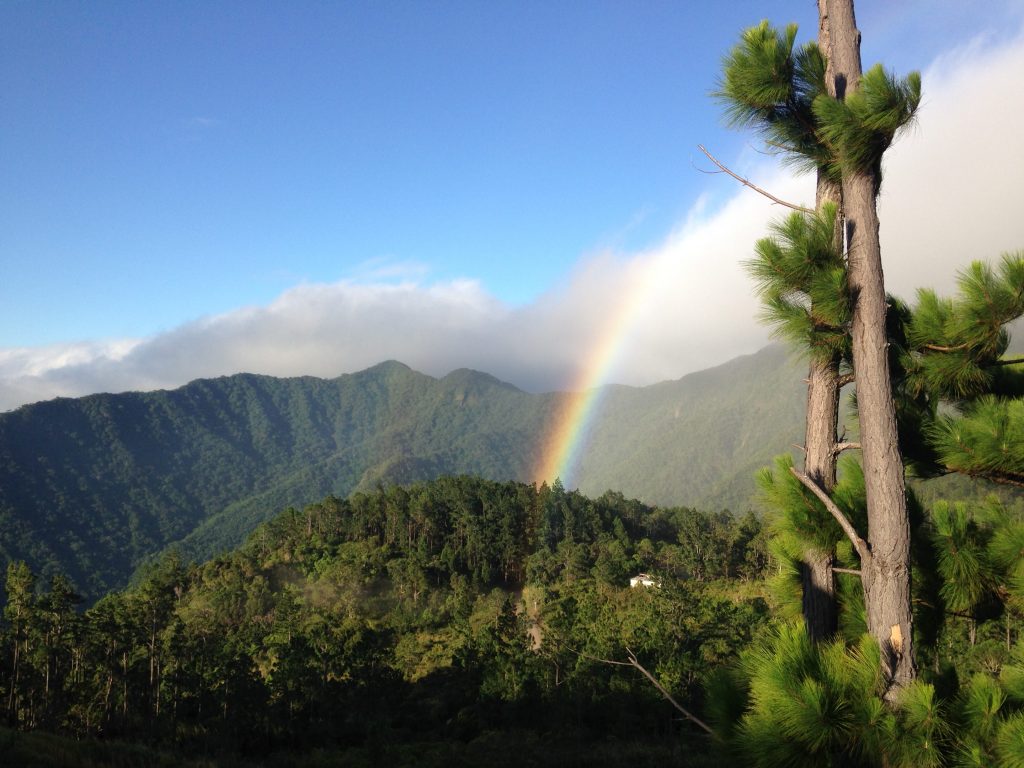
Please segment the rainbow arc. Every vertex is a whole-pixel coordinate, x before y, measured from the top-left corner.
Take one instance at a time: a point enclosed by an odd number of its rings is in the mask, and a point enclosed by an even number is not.
[[[657,284],[660,272],[657,258],[645,264],[637,263],[630,280],[617,302],[605,316],[605,320],[595,337],[596,341],[580,369],[571,387],[558,404],[550,428],[541,444],[540,455],[532,478],[537,482],[552,482],[559,478],[566,488],[574,488],[580,463],[589,441],[590,432],[606,391],[603,386],[621,358],[630,338],[640,312]]]

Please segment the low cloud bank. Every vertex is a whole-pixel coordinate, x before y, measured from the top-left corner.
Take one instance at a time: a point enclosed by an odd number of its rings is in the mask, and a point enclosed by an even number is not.
[[[607,380],[640,385],[680,376],[755,350],[768,341],[767,332],[756,322],[757,304],[741,264],[771,221],[786,212],[750,190],[739,189],[725,205],[708,215],[696,206],[689,220],[657,247],[640,253],[599,252],[582,257],[570,279],[524,307],[508,307],[475,281],[429,282],[348,281],[293,287],[271,303],[198,320],[152,338],[0,350],[0,411],[55,396],[175,387],[194,379],[247,371],[282,376],[310,375],[331,377],[393,358],[435,376],[463,366],[483,370],[531,391],[571,388],[595,351],[618,345]],[[1024,172],[1024,147],[1018,136],[1022,107],[1013,97],[1024,74],[1024,38],[988,49],[979,41],[938,60],[924,75],[925,97],[917,125],[887,154],[881,208],[883,248],[888,289],[909,299],[918,285],[951,291],[956,271],[973,259],[996,260],[1001,252],[1024,248],[1024,226],[1017,183]],[[782,198],[805,202],[813,196],[812,182],[763,165],[747,171]],[[625,322],[610,326],[608,320],[624,300],[637,303]]]

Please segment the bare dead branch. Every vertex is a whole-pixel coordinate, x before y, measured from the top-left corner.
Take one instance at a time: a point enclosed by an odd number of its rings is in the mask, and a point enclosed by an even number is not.
[[[627,647],[627,652],[631,665],[647,678],[655,687],[681,714],[710,735],[717,738],[713,730],[705,723],[680,705],[668,691],[659,682],[653,675],[640,664],[632,650]]]
[[[861,576],[861,570],[855,569],[846,568],[838,567],[832,567],[833,572]]]
[[[870,561],[871,555],[869,546],[865,540],[859,536],[854,527],[832,499],[815,483],[806,475],[800,472],[794,467],[790,467],[790,472],[821,501],[829,512],[839,524],[855,548],[864,563]]]
[[[861,444],[858,442],[839,442],[833,446],[833,454],[838,455],[847,450],[856,450],[861,449]]]
[[[837,385],[840,389],[843,387],[856,381],[855,373],[848,373],[839,376],[837,380]]]
[[[697,146],[704,154],[712,162],[723,172],[734,178],[742,184],[766,197],[776,203],[795,210],[810,214],[815,214],[814,210],[809,208],[788,202],[776,197],[765,190],[757,186],[745,178],[740,176],[724,165],[719,161],[702,145]],[[701,171],[705,173],[718,173],[713,171]]]
[[[609,665],[624,666],[633,666],[633,663],[613,660],[594,656],[580,651],[576,651],[577,654],[582,657],[590,660]]]
[[[1015,365],[1019,364],[1024,363],[1024,358],[1016,358],[1014,359],[1003,359],[988,363],[986,367],[997,366]]]
[[[660,683],[652,674],[641,665],[633,651],[627,647],[627,654],[629,661],[625,662],[597,657],[580,651],[574,651],[580,656],[604,664],[619,666],[629,666],[636,669],[647,678],[664,697],[685,717],[714,738],[718,738],[717,734],[705,723],[682,706],[675,699]]]
[[[806,454],[807,450],[805,446],[797,444],[791,444],[792,447],[800,451],[805,454]]]

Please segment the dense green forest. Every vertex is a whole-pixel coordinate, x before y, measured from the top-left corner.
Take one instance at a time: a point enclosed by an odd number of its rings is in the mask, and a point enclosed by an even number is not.
[[[332,380],[241,375],[194,382],[177,390],[52,400],[0,415],[0,564],[23,559],[45,578],[63,572],[89,602],[124,584],[139,565],[170,545],[199,561],[234,547],[277,510],[392,483],[410,483],[448,474],[471,474],[495,480],[531,481],[532,466],[563,395],[530,395],[485,374],[463,370],[437,380],[396,363],[389,363]],[[610,387],[574,485],[592,496],[611,488],[652,503],[746,510],[755,491],[753,471],[770,459],[776,447],[798,440],[800,374],[784,348],[772,347],[752,356],[672,382],[642,388]]]
[[[756,516],[653,508],[611,492],[595,499],[562,488],[446,476],[433,482],[327,499],[300,510],[291,508],[257,529],[240,549],[201,565],[187,565],[171,554],[152,566],[133,589],[108,595],[80,614],[75,608],[79,598],[60,574],[43,583],[23,562],[8,567],[0,660],[0,690],[9,728],[92,739],[71,758],[59,737],[0,731],[0,763],[28,765],[34,753],[43,765],[125,761],[208,760],[200,764],[408,764],[583,765],[652,764],[706,749],[705,737],[676,713],[634,667],[620,665],[628,648],[685,706],[698,707],[709,671],[736,657],[768,621],[763,578],[768,561],[764,531]],[[630,576],[651,573],[658,586],[630,588]]]

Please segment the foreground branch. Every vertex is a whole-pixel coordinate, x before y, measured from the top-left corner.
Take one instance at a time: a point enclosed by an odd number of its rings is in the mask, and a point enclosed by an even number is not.
[[[697,146],[704,154],[712,162],[723,172],[731,176],[745,186],[761,194],[776,203],[798,211],[810,214],[815,214],[814,210],[809,208],[788,202],[776,197],[765,190],[755,185],[747,179],[740,176],[721,163],[702,145]]]
[[[1024,488],[1024,476],[1016,473],[994,470],[969,470],[955,469],[951,467],[946,467],[956,473],[966,474],[967,476],[985,479],[998,484],[1009,485]]]
[[[859,536],[854,527],[832,499],[815,483],[806,475],[800,472],[794,467],[790,467],[790,472],[821,501],[840,526],[851,542],[860,556],[863,564],[870,560],[870,548],[865,540]]]
[[[618,661],[596,657],[582,652],[576,652],[581,656],[601,663],[618,666],[629,666],[633,667],[646,677],[665,698],[686,718],[713,737],[718,738],[712,728],[681,705],[660,683],[648,670],[641,665],[633,651],[627,647],[628,662]]]

